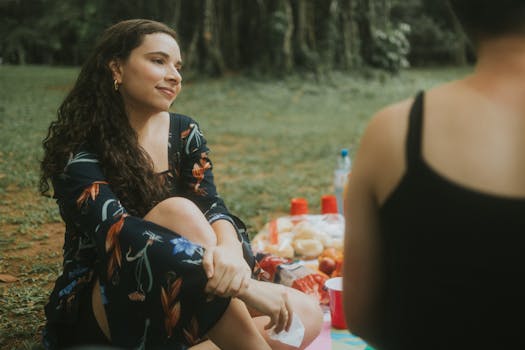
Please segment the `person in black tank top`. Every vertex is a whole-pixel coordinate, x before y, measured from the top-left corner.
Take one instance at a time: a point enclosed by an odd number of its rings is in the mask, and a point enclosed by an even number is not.
[[[362,138],[345,201],[346,229],[344,279],[344,307],[349,330],[379,349],[525,349],[525,339],[522,335],[525,325],[521,318],[525,313],[525,287],[521,280],[525,273],[525,215],[525,158],[520,150],[525,148],[521,131],[525,130],[525,86],[521,87],[525,71],[525,3],[512,0],[494,3],[489,1],[450,0],[450,4],[476,47],[478,62],[474,74],[458,81],[446,84],[384,109],[374,117]]]

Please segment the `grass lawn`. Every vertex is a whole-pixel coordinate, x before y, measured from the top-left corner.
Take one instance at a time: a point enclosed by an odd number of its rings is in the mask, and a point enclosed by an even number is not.
[[[321,195],[331,193],[332,174],[338,152],[343,147],[356,147],[369,118],[381,106],[413,95],[420,89],[427,89],[441,82],[465,75],[469,69],[443,68],[406,71],[395,77],[372,72],[367,79],[361,74],[335,74],[318,80],[308,77],[296,76],[280,80],[257,80],[236,76],[214,80],[207,79],[187,81],[172,110],[195,117],[199,122],[210,147],[218,189],[231,211],[245,220],[253,235],[268,219],[288,213],[290,198],[299,196],[308,199],[311,213],[319,212]],[[35,66],[20,67],[0,65],[0,274],[16,275],[18,282],[0,283],[0,349],[24,349],[37,348],[39,333],[44,321],[42,310],[53,283],[60,271],[63,228],[54,201],[40,196],[37,191],[42,140],[59,104],[75,80],[78,69]]]

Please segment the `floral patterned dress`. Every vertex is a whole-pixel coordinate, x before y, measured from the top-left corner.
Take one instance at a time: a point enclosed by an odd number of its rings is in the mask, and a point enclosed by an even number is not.
[[[127,348],[150,349],[183,349],[199,342],[222,315],[229,304],[229,298],[210,297],[203,292],[207,280],[202,265],[203,247],[196,245],[174,232],[138,217],[130,216],[114,194],[99,166],[96,154],[80,152],[71,157],[62,174],[53,180],[55,194],[61,215],[66,225],[64,249],[63,273],[57,280],[45,310],[47,321],[43,336],[43,344],[48,349],[65,347],[64,340],[75,330],[82,329],[84,320],[79,310],[91,304],[91,293],[96,277],[100,280],[102,298],[109,324],[112,345]],[[244,224],[237,218],[229,213],[223,201],[217,194],[213,179],[212,164],[208,156],[209,150],[196,122],[190,118],[179,114],[170,114],[170,130],[169,145],[170,169],[166,175],[170,182],[173,195],[185,197],[196,203],[210,223],[219,220],[228,220],[234,225],[245,249],[245,256],[249,257],[249,246]]]

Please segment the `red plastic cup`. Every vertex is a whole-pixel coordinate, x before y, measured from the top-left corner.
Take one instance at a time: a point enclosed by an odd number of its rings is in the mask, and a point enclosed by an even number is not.
[[[290,211],[290,215],[298,215],[307,214],[308,212],[308,203],[306,199],[304,198],[292,198],[291,200]]]
[[[324,214],[336,214],[338,213],[337,200],[335,195],[323,195],[321,198],[321,213]]]
[[[328,290],[330,301],[330,307],[331,323],[333,328],[342,329],[347,329],[346,323],[343,310],[342,277],[337,277],[326,280],[325,285]]]

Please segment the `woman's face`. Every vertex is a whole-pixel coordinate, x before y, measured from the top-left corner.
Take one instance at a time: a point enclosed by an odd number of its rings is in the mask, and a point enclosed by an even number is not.
[[[182,78],[179,71],[182,64],[179,46],[173,37],[164,33],[152,33],[144,36],[142,44],[131,51],[127,61],[111,61],[110,66],[113,73],[113,77],[119,84],[119,89],[128,113],[156,113],[168,110],[181,89]]]

